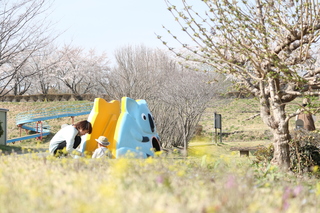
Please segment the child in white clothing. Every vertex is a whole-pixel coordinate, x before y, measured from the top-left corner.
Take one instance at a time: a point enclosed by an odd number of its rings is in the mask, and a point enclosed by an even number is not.
[[[110,151],[106,148],[110,143],[106,137],[105,136],[101,136],[97,139],[95,139],[98,143],[98,147],[94,152],[92,156],[92,158],[100,158],[106,156],[110,157]]]

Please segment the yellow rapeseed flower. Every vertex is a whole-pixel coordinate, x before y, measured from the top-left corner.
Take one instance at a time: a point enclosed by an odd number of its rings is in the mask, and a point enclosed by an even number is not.
[[[66,158],[62,158],[61,161],[62,165],[64,165],[68,163],[68,159]]]
[[[316,185],[316,195],[319,196],[320,196],[320,183],[319,181]]]
[[[178,177],[179,175],[180,177],[185,175],[187,173],[183,170],[179,170],[177,173]]]
[[[233,156],[237,155],[237,152],[236,151],[232,151],[231,154]]]
[[[119,158],[117,161],[116,160],[112,166],[113,167],[112,170],[116,176],[122,176],[127,170],[129,166],[128,159],[124,158]]]
[[[318,172],[319,170],[319,166],[317,165],[313,167],[312,170],[314,173]]]
[[[274,171],[276,168],[276,166],[272,165],[271,165],[269,169],[269,171]]]
[[[248,210],[251,212],[259,212],[260,208],[261,210],[261,205],[260,205],[256,202],[251,202],[250,204],[249,202]]]
[[[150,157],[146,159],[146,163],[149,164],[153,164],[154,163],[154,159]]]
[[[264,185],[264,187],[270,187],[272,185],[268,182],[267,181]]]
[[[220,155],[220,159],[224,161],[226,163],[230,163],[231,161],[232,160],[228,157],[224,155]]]
[[[156,157],[160,157],[163,153],[163,151],[158,151],[154,153],[156,154],[155,155]]]

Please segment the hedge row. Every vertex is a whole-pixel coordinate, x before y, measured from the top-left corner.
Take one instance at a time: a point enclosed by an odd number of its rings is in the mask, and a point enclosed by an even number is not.
[[[107,100],[110,98],[106,95],[98,95],[100,96],[89,94],[78,95],[70,94],[38,94],[36,95],[8,95],[0,97],[0,102],[34,102],[53,101],[79,101],[83,100],[94,101],[94,99],[98,97]]]

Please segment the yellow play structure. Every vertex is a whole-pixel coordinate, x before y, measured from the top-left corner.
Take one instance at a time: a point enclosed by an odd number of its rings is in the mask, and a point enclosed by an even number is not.
[[[157,134],[153,118],[145,100],[134,100],[127,97],[122,97],[121,102],[116,100],[109,102],[101,98],[95,98],[93,108],[88,117],[88,121],[91,122],[93,129],[92,133],[85,136],[85,142],[82,146],[81,150],[90,155],[97,147],[96,139],[100,136],[104,136],[108,138],[110,144],[107,148],[112,152],[113,158],[116,158],[124,156],[129,152],[138,158],[145,158],[151,156],[153,156],[155,151],[160,151],[161,149],[159,138]]]

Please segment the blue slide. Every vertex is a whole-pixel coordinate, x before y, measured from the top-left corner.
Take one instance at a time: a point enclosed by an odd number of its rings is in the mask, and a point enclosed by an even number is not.
[[[34,110],[21,113],[17,115],[16,120],[16,125],[24,129],[36,132],[36,134],[29,135],[16,138],[10,139],[5,143],[10,143],[18,141],[25,140],[33,138],[38,138],[44,136],[50,135],[50,125],[42,125],[37,122],[53,119],[64,117],[71,117],[83,115],[90,114],[93,104],[92,102],[82,103],[70,105],[63,105],[55,107],[46,108],[42,108]]]

